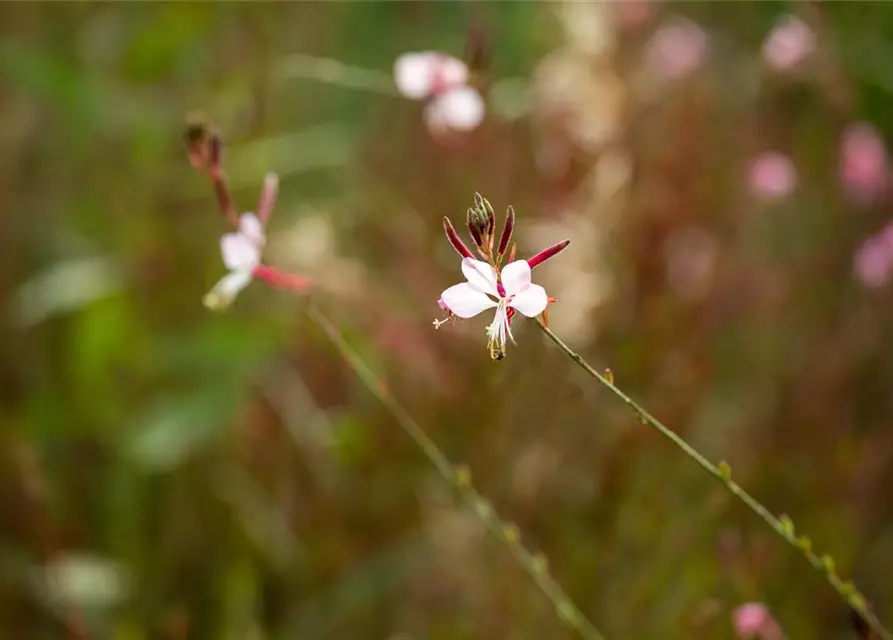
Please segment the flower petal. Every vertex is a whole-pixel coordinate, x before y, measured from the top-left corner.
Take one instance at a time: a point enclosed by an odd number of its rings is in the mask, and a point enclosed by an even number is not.
[[[239,233],[251,241],[260,248],[265,244],[265,234],[263,226],[258,217],[252,213],[245,213],[240,217],[239,224]]]
[[[462,271],[469,283],[479,290],[495,297],[499,297],[497,290],[497,280],[495,268],[484,262],[470,258],[464,258],[462,261]]]
[[[394,65],[394,78],[398,91],[405,97],[415,100],[423,99],[432,93],[435,75],[435,69],[438,62],[438,54],[430,52],[407,53],[398,57]]]
[[[449,88],[458,85],[467,83],[468,77],[468,67],[463,61],[451,56],[441,54],[437,62],[436,72],[439,83],[445,88]]]
[[[433,129],[444,127],[459,131],[469,131],[477,127],[483,120],[485,113],[485,105],[483,99],[475,89],[465,86],[459,86],[442,94],[429,104],[425,111],[426,124]]]
[[[453,314],[461,318],[470,318],[489,308],[497,307],[497,303],[490,299],[485,293],[468,283],[462,283],[450,287],[442,293],[441,300]]]
[[[238,271],[233,271],[222,278],[204,298],[203,302],[205,306],[212,310],[217,311],[227,309],[241,290],[245,288],[252,280],[252,274],[250,270],[240,270]]]
[[[246,236],[241,233],[227,233],[221,239],[221,251],[224,264],[230,271],[245,270],[249,270],[260,263],[260,250],[259,246]]]
[[[544,311],[548,304],[548,297],[544,288],[538,285],[530,284],[523,292],[516,294],[508,305],[528,317],[534,317]]]
[[[527,260],[519,260],[508,264],[502,269],[501,280],[506,292],[506,297],[519,294],[531,283],[531,269]]]

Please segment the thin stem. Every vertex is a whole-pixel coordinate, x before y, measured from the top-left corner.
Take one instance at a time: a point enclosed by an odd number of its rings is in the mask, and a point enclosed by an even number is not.
[[[716,466],[682,438],[663,424],[613,384],[613,380],[601,374],[575,352],[537,318],[536,322],[542,331],[574,362],[618,397],[636,413],[642,423],[650,426],[675,445],[763,520],[782,538],[801,553],[814,568],[826,577],[827,581],[850,607],[857,612],[882,640],[893,640],[893,636],[869,608],[866,599],[852,583],[842,581],[835,571],[833,560],[827,555],[819,556],[812,549],[810,539],[804,536],[798,538],[795,534],[793,524],[787,516],[776,517],[763,505],[731,479],[731,470],[725,461]]]
[[[317,57],[304,54],[293,54],[282,59],[277,66],[276,73],[281,79],[292,79],[297,78],[310,79],[354,89],[369,91],[386,95],[397,96],[398,92],[389,74],[381,71],[347,65],[335,59]]]
[[[447,483],[453,487],[472,512],[476,514],[494,536],[504,543],[535,583],[552,602],[559,617],[578,632],[586,640],[605,640],[605,638],[573,603],[561,586],[550,575],[545,557],[531,552],[522,544],[517,527],[502,520],[489,502],[478,493],[473,486],[470,471],[464,466],[455,467],[440,449],[408,412],[386,389],[382,383],[344,339],[338,330],[316,307],[311,305],[307,312],[312,321],[318,325],[335,347],[345,362],[360,380],[391,413],[399,425],[424,453]]]

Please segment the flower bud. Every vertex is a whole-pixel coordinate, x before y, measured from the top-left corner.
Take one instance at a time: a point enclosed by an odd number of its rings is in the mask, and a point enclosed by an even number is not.
[[[475,244],[479,249],[484,250],[486,245],[486,239],[488,235],[489,221],[485,210],[477,207],[467,209],[467,223],[470,234]]]
[[[515,215],[513,207],[509,206],[508,208],[503,230],[497,250],[497,254],[501,256],[505,254],[508,248],[513,233],[515,222]]]
[[[444,217],[443,222],[445,233],[449,241],[455,250],[464,258],[473,258],[473,255],[459,237],[448,217]]]

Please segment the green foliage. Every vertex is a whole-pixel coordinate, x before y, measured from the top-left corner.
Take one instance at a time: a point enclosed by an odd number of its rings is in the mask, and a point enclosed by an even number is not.
[[[562,338],[705,454],[775,513],[786,508],[781,531],[815,559],[823,579],[852,576],[870,602],[841,582],[854,606],[891,611],[893,543],[889,525],[890,306],[888,290],[868,291],[853,280],[852,252],[889,220],[889,199],[859,210],[837,184],[839,133],[848,122],[866,120],[893,136],[893,12],[883,3],[817,3],[823,53],[834,55],[817,73],[782,79],[764,69],[758,47],[788,3],[666,3],[641,31],[624,38],[613,68],[629,91],[645,80],[633,73],[655,25],[670,15],[685,14],[709,27],[714,52],[704,75],[661,91],[659,102],[625,105],[622,140],[634,162],[632,196],[615,216],[595,194],[599,154],[575,147],[565,112],[546,114],[542,97],[528,82],[544,58],[568,45],[553,3],[11,4],[0,8],[0,75],[3,79],[0,282],[4,300],[0,472],[0,637],[77,638],[78,621],[89,638],[573,638],[556,616],[591,619],[609,638],[730,637],[730,611],[742,601],[764,600],[791,637],[847,637],[846,611],[789,548],[768,537],[761,523],[582,379],[577,369],[523,324],[506,359],[491,364],[477,319],[431,331],[438,293],[459,278],[458,262],[442,238],[441,217],[461,218],[475,191],[518,211],[516,237],[522,257],[552,241],[556,225],[573,238],[569,249],[536,273],[560,302],[549,308],[552,326],[579,317]],[[254,282],[227,315],[207,314],[200,299],[222,273],[218,239],[226,230],[206,183],[183,159],[183,115],[203,108],[223,131],[226,168],[240,210],[253,210],[265,171],[280,173],[282,194],[269,228],[268,260],[314,278],[312,296],[410,414],[449,455],[453,491],[482,491],[466,514],[387,411],[358,383],[306,317],[306,299]],[[420,105],[394,97],[389,78],[395,56],[410,49],[441,49],[461,56],[469,23],[484,25],[492,50],[491,114],[482,130],[455,144],[436,144],[424,130]],[[714,280],[703,298],[680,297],[669,284],[663,257],[676,230],[704,229],[716,243]],[[784,202],[756,204],[740,180],[753,154],[766,148],[790,153],[799,171],[798,191]],[[518,525],[496,531],[514,549],[530,547],[529,571],[563,585],[570,601],[550,602],[511,561],[504,545],[484,541],[476,517],[492,523],[497,514]],[[330,58],[367,72],[355,85],[321,79],[305,57]],[[575,95],[572,81],[562,106],[599,114],[598,92]],[[553,174],[542,168],[564,149],[568,163]]]

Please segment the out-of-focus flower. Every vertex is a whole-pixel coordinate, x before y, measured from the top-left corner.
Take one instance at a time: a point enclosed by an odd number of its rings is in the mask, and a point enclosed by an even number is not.
[[[259,204],[259,216],[252,213],[244,213],[239,217],[237,230],[224,235],[220,242],[222,259],[229,273],[219,280],[209,293],[204,296],[203,304],[210,309],[217,311],[228,308],[240,292],[255,278],[262,279],[272,285],[298,291],[305,291],[309,283],[306,278],[285,273],[261,263],[262,253],[266,243],[266,235],[264,225],[271,215],[278,190],[278,177],[271,173],[266,176]]]
[[[879,288],[886,284],[890,278],[893,267],[893,253],[880,238],[874,237],[865,241],[857,251],[854,260],[854,269],[856,277],[866,286],[872,288]]]
[[[254,269],[261,264],[261,253],[266,241],[266,236],[260,220],[252,213],[245,213],[240,217],[238,231],[223,235],[220,243],[223,262],[229,271],[212,289],[204,298],[204,305],[213,310],[222,310],[229,306],[241,290],[249,285],[253,277]]]
[[[797,171],[791,158],[779,152],[767,152],[758,156],[751,162],[748,173],[748,181],[750,190],[753,195],[761,199],[770,200],[786,197],[794,190],[797,182]]]
[[[649,42],[645,54],[648,65],[657,76],[664,80],[672,80],[690,74],[701,66],[707,57],[709,47],[708,36],[698,24],[686,19],[676,19],[659,27]]]
[[[446,130],[469,131],[477,127],[483,120],[486,109],[483,99],[477,90],[468,85],[469,72],[465,63],[458,59],[438,52],[409,52],[398,57],[394,66],[394,76],[397,89],[404,97],[414,100],[428,100],[425,110],[425,123],[434,133]]]
[[[858,123],[850,126],[845,130],[841,140],[840,163],[841,178],[845,189],[857,201],[867,204],[874,200],[886,186],[889,161],[885,146],[877,130],[867,123]]]
[[[734,610],[732,616],[732,622],[735,633],[741,639],[758,638],[762,640],[783,640],[784,636],[780,626],[771,615],[766,606],[761,603],[754,602],[741,605]]]
[[[507,337],[513,340],[510,325],[515,310],[531,318],[543,313],[550,301],[544,288],[531,282],[531,268],[527,260],[520,260],[507,264],[499,275],[491,264],[465,257],[462,261],[462,271],[468,281],[450,287],[443,292],[438,302],[447,308],[451,314],[463,319],[473,317],[487,309],[496,308],[495,318],[487,328],[488,346],[492,357],[497,360],[503,358]],[[443,321],[435,321],[435,327],[439,326]]]
[[[795,68],[814,51],[816,44],[815,35],[809,25],[799,18],[792,15],[785,15],[776,25],[765,40],[762,49],[764,58],[769,65],[779,72],[790,72]]]
[[[466,86],[456,88],[446,92],[433,100],[427,107],[424,114],[425,124],[433,131],[450,130],[469,131],[477,127],[483,119],[485,111],[485,105],[480,95],[475,89]]]

